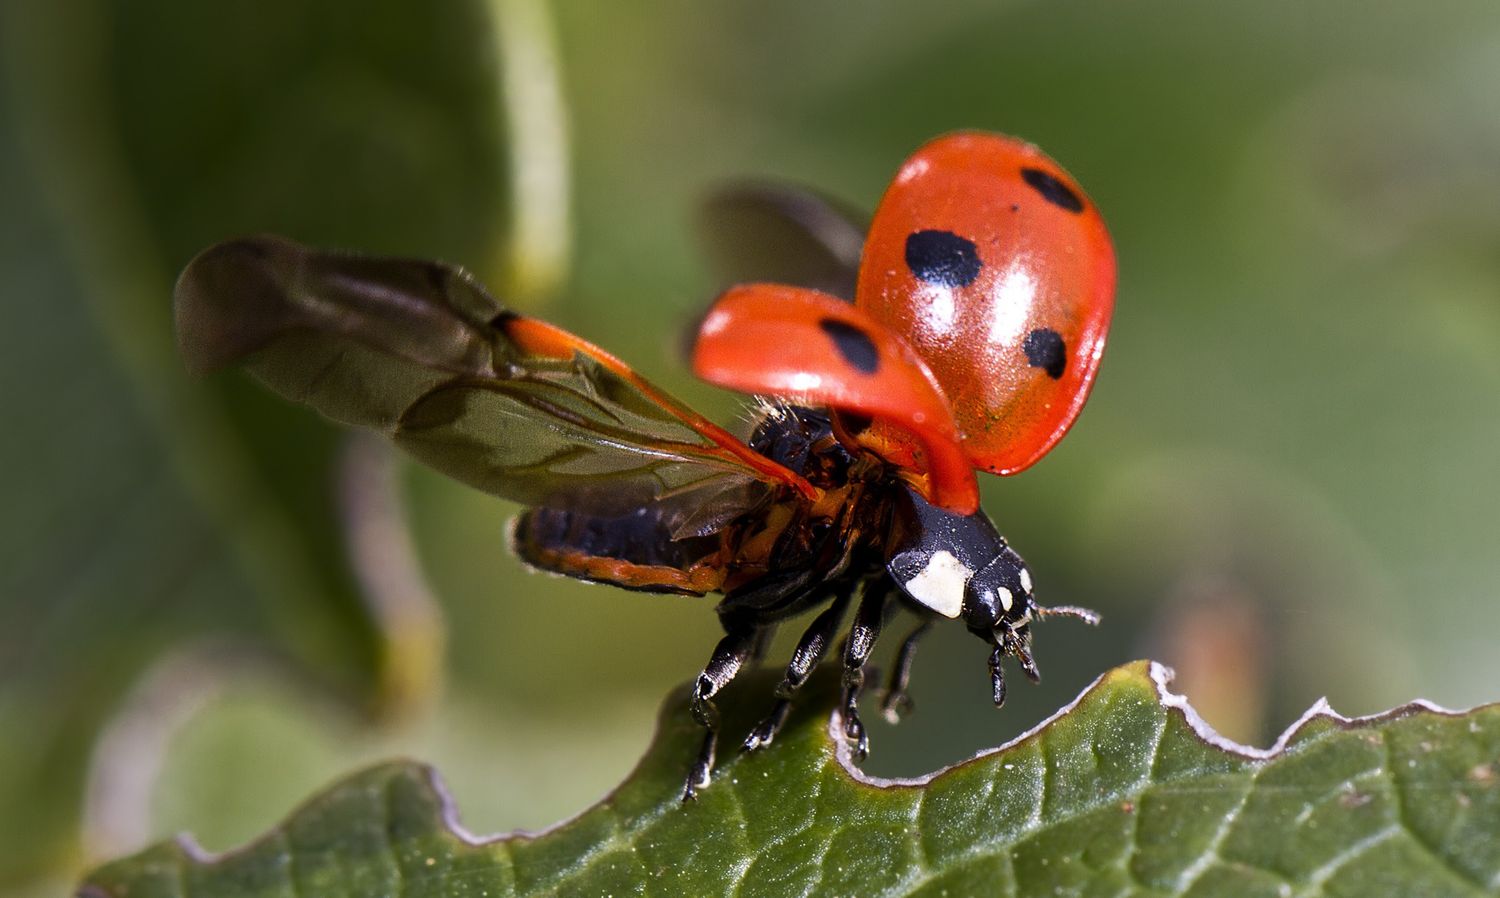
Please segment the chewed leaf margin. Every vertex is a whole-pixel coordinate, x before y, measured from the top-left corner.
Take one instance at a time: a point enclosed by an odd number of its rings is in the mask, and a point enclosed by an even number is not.
[[[1460,713],[1420,701],[1371,717],[1346,718],[1319,701],[1266,750],[1238,745],[1215,734],[1169,686],[1169,669],[1139,661],[1102,675],[1071,704],[1014,741],[933,774],[907,780],[878,779],[860,773],[823,715],[837,678],[824,673],[773,749],[728,759],[697,803],[680,804],[677,790],[699,736],[679,694],[667,705],[656,741],[634,773],[599,804],[544,832],[477,837],[462,826],[448,792],[431,768],[401,761],[356,774],[308,803],[271,834],[243,849],[213,856],[183,837],[96,871],[80,893],[89,896],[356,894],[936,895],[941,894],[1318,894],[1328,891],[1437,895],[1495,894],[1500,880],[1500,705]],[[727,726],[749,725],[741,705],[734,703]]]
[[[1319,698],[1279,734],[1268,748],[1256,748],[1223,736],[1201,717],[1186,696],[1170,691],[1175,674],[1170,666],[1154,661],[1138,661],[1106,673],[1095,679],[1071,702],[1057,710],[1033,727],[998,746],[980,751],[970,758],[917,777],[880,777],[867,774],[858,766],[851,745],[837,738],[840,724],[837,716],[830,720],[829,733],[834,742],[836,757],[852,778],[875,787],[922,786],[963,765],[976,763],[1038,737],[1054,723],[1070,714],[1113,676],[1142,668],[1155,689],[1160,705],[1181,716],[1181,720],[1204,745],[1252,761],[1273,760],[1304,735],[1325,725],[1347,730],[1368,727],[1422,713],[1451,717],[1462,717],[1494,708],[1500,709],[1500,702],[1466,709],[1451,709],[1423,699],[1417,699],[1375,714],[1350,717],[1336,711],[1324,696]]]

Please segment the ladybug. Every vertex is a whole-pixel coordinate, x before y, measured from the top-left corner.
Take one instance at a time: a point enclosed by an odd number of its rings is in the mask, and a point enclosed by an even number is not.
[[[751,751],[772,743],[798,690],[834,643],[852,606],[854,618],[841,648],[845,682],[836,718],[860,759],[869,747],[858,709],[867,659],[893,609],[904,606],[919,619],[898,652],[882,708],[893,719],[909,707],[907,687],[915,645],[937,619],[956,619],[987,644],[994,704],[1004,702],[1006,657],[1035,682],[1031,624],[1055,616],[1098,622],[1089,609],[1037,604],[1031,570],[980,509],[976,469],[1008,476],[1031,466],[1060,439],[1081,411],[1098,368],[1113,307],[1116,261],[1101,214],[1068,174],[1033,145],[995,133],[959,132],[930,141],[902,164],[863,237],[833,206],[807,194],[749,187],[716,203],[729,251],[753,257],[767,235],[796,251],[772,254],[793,283],[743,283],[720,295],[700,322],[692,367],[706,381],[763,398],[748,442],[742,442],[649,383],[613,355],[551,324],[507,310],[462,269],[440,263],[320,252],[274,236],[218,243],[189,263],[175,290],[179,344],[195,372],[241,362],[275,390],[342,422],[379,429],[421,461],[480,489],[526,505],[510,532],[511,547],[527,564],[542,570],[642,591],[723,596],[716,608],[725,633],[693,687],[690,710],[706,734],[683,791],[685,800],[709,783],[718,741],[717,694],[756,656],[777,622],[821,606],[794,651],[769,713],[742,743]]]

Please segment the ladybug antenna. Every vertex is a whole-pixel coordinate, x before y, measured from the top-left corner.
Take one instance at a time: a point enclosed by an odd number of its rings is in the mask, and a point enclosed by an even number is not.
[[[1064,605],[1051,607],[1037,606],[1033,610],[1034,616],[1039,620],[1056,617],[1062,617],[1075,619],[1089,625],[1098,625],[1101,621],[1101,616],[1097,611],[1077,606]]]

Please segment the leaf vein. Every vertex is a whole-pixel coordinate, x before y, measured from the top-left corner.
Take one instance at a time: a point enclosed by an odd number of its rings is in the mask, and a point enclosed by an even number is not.
[[[1241,794],[1238,802],[1222,817],[1215,833],[1200,855],[1179,874],[1176,889],[1179,895],[1186,893],[1216,861],[1221,863],[1225,860],[1220,853],[1223,844],[1247,805],[1250,797],[1255,790],[1257,780],[1264,767],[1257,765],[1251,769],[1249,778]],[[1279,873],[1277,878],[1283,878]]]
[[[406,895],[407,891],[407,884],[405,880],[405,872],[401,864],[396,842],[393,833],[395,821],[393,780],[388,778],[383,781],[380,792],[381,805],[384,818],[382,822],[381,831],[384,838],[386,850],[390,857],[395,876],[396,894]]]
[[[292,841],[290,833],[283,829],[276,831],[278,840],[283,846],[283,851],[285,858],[285,868],[284,873],[288,882],[288,890],[294,898],[300,898],[302,893],[299,885],[298,864],[297,853]]]
[[[815,790],[812,797],[812,809],[808,817],[801,826],[793,830],[774,836],[757,852],[757,856],[765,856],[769,851],[782,845],[812,832],[817,822],[817,809],[823,793],[823,784],[825,778],[821,775],[813,780]],[[736,894],[740,893],[740,884],[736,885]],[[823,771],[826,775],[826,766]]]
[[[1036,811],[1034,815],[1035,825],[1040,826],[1047,815],[1047,806],[1055,789],[1050,787],[1054,767],[1048,746],[1048,740],[1044,739],[1039,741],[1038,748],[1042,763],[1042,773],[1039,792],[1036,802]]]
[[[176,878],[176,884],[178,895],[182,898],[188,898],[189,895],[186,857],[179,853],[175,862]]]
[[[1374,848],[1402,834],[1402,829],[1396,822],[1391,824],[1355,843],[1337,854],[1311,873],[1300,894],[1309,896],[1322,893],[1323,887],[1339,870],[1354,862]]]
[[[814,875],[807,887],[801,894],[801,898],[810,898],[826,877],[825,866],[828,854],[831,850],[834,837],[834,833],[831,829],[818,854]],[[822,775],[817,778],[818,789],[814,803],[814,810],[809,830],[816,823],[822,810],[823,800],[826,793],[825,780],[833,774],[831,762],[826,762],[823,768]]]
[[[544,894],[558,895],[562,886],[572,880],[591,872],[602,858],[616,851],[629,846],[621,840],[622,828],[618,813],[612,804],[605,808],[605,816],[612,824],[611,831],[582,854],[575,863],[547,886]],[[654,816],[639,821],[636,831],[643,829],[662,815],[660,806]]]
[[[1168,722],[1167,715],[1161,715],[1159,725],[1156,729],[1150,755],[1151,759],[1143,779],[1137,782],[1134,790],[1137,796],[1142,796],[1157,780],[1157,769]],[[1133,866],[1138,849],[1139,820],[1143,810],[1137,801],[1129,813],[1131,818],[1126,850],[1121,860],[1122,868],[1130,880],[1143,888],[1146,886],[1138,880]]]
[[[744,812],[743,802],[737,789],[729,789],[728,793],[734,812],[734,816],[739,824],[737,830],[738,836],[737,840],[742,858],[734,875],[733,888],[730,894],[737,897],[740,893],[743,884],[757,854],[748,843],[748,820]]]
[[[1434,861],[1437,866],[1465,888],[1477,894],[1485,894],[1489,890],[1474,875],[1460,868],[1427,839],[1414,823],[1408,811],[1391,742],[1384,733],[1378,733],[1386,758],[1385,765],[1390,781],[1398,828],[1412,839],[1413,843]]]

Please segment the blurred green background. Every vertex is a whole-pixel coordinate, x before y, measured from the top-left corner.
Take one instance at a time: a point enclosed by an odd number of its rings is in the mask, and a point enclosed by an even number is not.
[[[703,260],[694,209],[714,185],[745,175],[799,181],[869,209],[905,154],[950,128],[999,129],[1037,142],[1074,173],[1107,215],[1122,265],[1116,322],[1094,398],[1072,434],[1034,470],[984,483],[987,508],[1035,569],[1043,601],[1099,607],[1102,629],[1050,623],[1037,634],[1044,686],[1017,689],[1003,714],[988,708],[984,647],[955,627],[934,636],[917,658],[914,719],[872,731],[874,773],[917,774],[1030,728],[1108,666],[1147,654],[1177,667],[1180,686],[1225,733],[1264,744],[1320,694],[1351,715],[1422,697],[1459,707],[1500,697],[1500,8],[1492,0],[1215,2],[687,3],[499,0],[422,5],[382,0],[18,0],[0,6],[0,477],[0,892],[59,894],[85,865],[185,828],[217,850],[259,833],[314,788],[364,762],[405,753],[440,766],[472,831],[541,827],[591,804],[628,770],[649,739],[658,702],[705,661],[717,633],[710,601],[624,593],[525,573],[502,548],[508,506],[392,459],[230,373],[195,383],[183,374],[170,339],[170,288],[176,272],[200,248],[234,234],[273,230],[313,243],[446,259],[470,266],[500,292],[606,346],[720,421],[742,420],[743,401],[690,381],[677,353],[680,331],[720,286]]]

